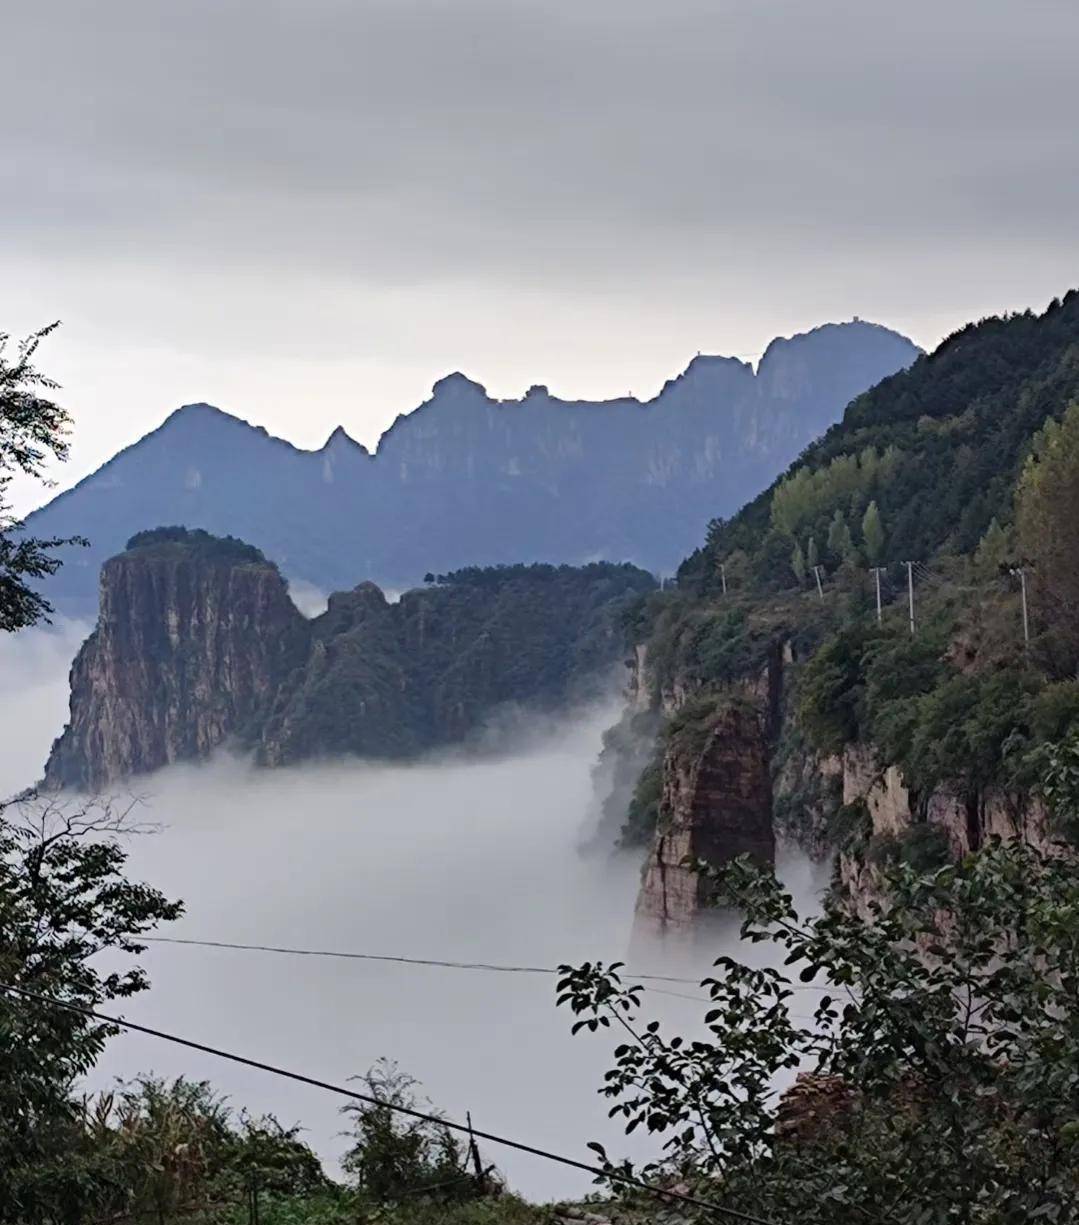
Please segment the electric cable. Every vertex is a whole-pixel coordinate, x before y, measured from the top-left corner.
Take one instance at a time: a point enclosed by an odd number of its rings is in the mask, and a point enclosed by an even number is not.
[[[0,990],[47,1006],[64,1010],[104,1023],[139,1033],[288,1079],[456,1131],[480,1139],[616,1181],[666,1200],[672,1200],[753,1225],[774,1225],[764,1218],[703,1200],[679,1191],[664,1189],[626,1174],[596,1166],[496,1134],[487,1132],[413,1108],[385,1101],[373,1095],[367,1094],[163,1031],[102,1013],[73,1003],[54,999],[12,984],[0,984]]]
[[[244,951],[268,952],[273,954],[379,962],[430,967],[492,972],[555,975],[560,972],[557,968],[545,966],[471,962],[347,951],[315,949],[160,936],[138,936],[138,943],[153,943]],[[621,973],[620,978],[634,981],[668,983],[701,987],[701,979],[649,974]],[[793,990],[832,991],[836,988],[811,984],[789,984]],[[710,1002],[702,997],[686,997],[698,999],[702,1002]]]

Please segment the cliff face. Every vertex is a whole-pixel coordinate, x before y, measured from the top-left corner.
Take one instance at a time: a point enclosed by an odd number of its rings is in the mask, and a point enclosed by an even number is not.
[[[132,774],[146,772],[175,761],[206,756],[225,740],[240,734],[274,692],[303,648],[305,626],[277,569],[264,562],[215,560],[179,548],[136,549],[110,560],[102,570],[100,612],[97,626],[78,654],[71,672],[71,721],[54,746],[45,772],[48,784],[95,790]]]
[[[94,789],[177,761],[203,758],[226,741],[253,752],[266,766],[343,755],[396,759],[466,739],[502,708],[551,709],[598,694],[622,649],[617,613],[626,596],[653,588],[652,577],[632,566],[522,567],[464,572],[390,603],[373,583],[331,596],[325,613],[309,622],[297,611],[276,568],[249,546],[179,529],[162,529],[107,563],[102,572],[100,619],[72,668],[71,722],[54,746],[45,774],[49,785]]]
[[[775,843],[772,821],[772,791],[762,715],[747,705],[733,704],[721,710],[688,735],[673,738],[663,762],[663,791],[658,829],[645,866],[637,906],[637,923],[646,930],[687,929],[710,903],[707,878],[693,865],[698,860],[717,866],[746,853],[763,866],[774,863]]]
[[[650,400],[570,401],[535,386],[520,400],[498,400],[460,373],[438,381],[428,401],[393,423],[372,456],[338,429],[319,451],[302,451],[206,404],[187,405],[97,472],[28,518],[36,536],[87,536],[91,547],[70,550],[64,568],[48,583],[48,596],[64,614],[89,615],[100,565],[134,532],[153,523],[175,523],[239,535],[265,551],[290,575],[330,592],[350,585],[361,575],[396,589],[415,585],[427,571],[537,559],[577,564],[594,557],[629,558],[653,570],[670,572],[698,541],[710,517],[730,514],[783,470],[811,440],[838,420],[848,400],[917,358],[917,347],[894,332],[864,322],[825,326],[770,345],[758,368],[731,358],[700,356]]]
[[[868,822],[867,839],[855,849],[840,850],[838,857],[838,884],[843,895],[857,912],[868,917],[872,903],[881,901],[880,871],[871,850],[900,844],[918,831],[935,838],[939,852],[956,861],[992,839],[1019,840],[1046,851],[1052,842],[1048,812],[1039,798],[990,787],[963,794],[949,786],[939,786],[915,803],[897,766],[880,764],[871,746],[856,744],[847,746],[842,756],[843,803],[848,805],[863,804]]]
[[[863,916],[883,898],[882,870],[898,858],[926,867],[961,857],[993,838],[1020,839],[1044,849],[1051,842],[1048,815],[1037,797],[991,786],[968,789],[944,782],[913,795],[897,765],[881,760],[873,746],[855,740],[834,754],[814,750],[802,724],[799,700],[800,669],[814,656],[811,642],[797,647],[790,626],[770,613],[760,621],[728,621],[721,608],[703,618],[683,606],[676,633],[660,624],[646,645],[638,646],[626,663],[631,667],[626,716],[605,748],[607,774],[617,775],[618,763],[640,762],[642,753],[628,734],[650,714],[660,725],[661,754],[644,767],[631,801],[605,816],[604,829],[617,829],[622,818],[624,843],[646,845],[646,859],[637,909],[641,930],[690,930],[710,902],[705,878],[686,859],[719,866],[746,852],[761,863],[773,862],[777,837],[797,845],[816,861],[835,859],[837,892]],[[720,684],[701,675],[702,644],[708,668],[721,659],[728,671]],[[717,625],[726,643],[738,643],[733,663],[710,646]]]

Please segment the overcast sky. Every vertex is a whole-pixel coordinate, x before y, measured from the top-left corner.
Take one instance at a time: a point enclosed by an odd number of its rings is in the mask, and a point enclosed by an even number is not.
[[[970,316],[1045,303],[1079,281],[1079,144],[1075,122],[1079,5],[1071,0],[433,0],[38,0],[5,11],[0,186],[3,329],[17,334],[58,317],[65,326],[41,354],[76,416],[76,443],[65,485],[153,427],[180,403],[206,399],[307,447],[320,445],[337,422],[369,445],[397,413],[416,406],[439,376],[459,367],[504,397],[540,381],[566,396],[651,395],[698,350],[756,356],[770,338],[855,314],[896,326],[927,347]]]

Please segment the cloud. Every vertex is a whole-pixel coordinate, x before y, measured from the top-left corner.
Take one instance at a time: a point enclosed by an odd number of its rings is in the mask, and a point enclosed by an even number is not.
[[[226,755],[199,766],[174,767],[133,783],[138,820],[161,828],[129,840],[128,875],[185,900],[186,916],[158,933],[196,939],[528,966],[629,958],[636,969],[700,979],[720,952],[738,945],[731,922],[720,923],[693,945],[632,938],[639,859],[578,850],[596,816],[592,773],[604,731],[618,716],[613,702],[564,720],[516,720],[477,757],[450,751],[407,766],[346,762],[268,771]],[[471,1110],[476,1126],[584,1160],[589,1139],[636,1159],[656,1154],[648,1137],[624,1137],[598,1094],[615,1039],[570,1036],[570,1016],[554,1007],[554,977],[152,944],[141,959],[153,983],[150,991],[123,1003],[124,1017],[340,1085],[386,1055],[422,1081],[429,1096],[455,1119]],[[129,1032],[112,1040],[86,1083],[91,1090],[149,1071],[208,1079],[239,1108],[274,1112],[287,1124],[298,1122],[331,1169],[344,1150],[337,1100],[327,1094]],[[72,623],[53,634],[33,630],[0,639],[6,698],[0,721],[0,786],[6,795],[32,781],[63,721],[66,667],[86,628]],[[519,1192],[541,1200],[591,1191],[589,1177],[492,1146],[489,1153]],[[688,1035],[699,1034],[704,1008],[687,998],[648,992],[646,1011]],[[813,899],[825,883],[796,855],[784,868],[801,900]],[[741,950],[758,963],[768,951]],[[674,990],[701,997],[692,983]]]
[[[572,397],[653,391],[696,351],[759,352],[772,336],[858,313],[902,328],[925,346],[972,315],[1042,303],[1063,290],[1078,253],[1079,170],[1070,127],[1079,9],[1067,0],[957,0],[945,6],[917,0],[898,11],[849,1],[597,0],[586,5],[535,0],[285,0],[269,6],[250,0],[116,0],[104,13],[73,0],[47,0],[7,15],[4,41],[18,52],[0,83],[8,144],[0,172],[5,198],[6,327],[23,330],[60,315],[67,323],[49,358],[79,416],[71,478],[153,425],[180,402],[207,398],[310,446],[341,422],[368,445],[396,414],[416,406],[439,375],[462,367],[500,394],[517,394],[536,380]]]
[[[40,780],[52,741],[63,728],[68,712],[68,669],[78,649],[92,628],[81,622],[58,618],[53,628],[11,633],[0,633],[0,674],[3,678],[3,701],[0,716],[0,799],[5,798]]]

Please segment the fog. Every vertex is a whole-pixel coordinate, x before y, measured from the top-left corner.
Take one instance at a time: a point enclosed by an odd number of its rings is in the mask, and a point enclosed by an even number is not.
[[[265,771],[226,755],[202,766],[174,767],[137,783],[138,817],[161,828],[130,840],[129,874],[186,901],[186,915],[161,934],[194,939],[371,953],[416,958],[553,966],[563,961],[624,958],[630,946],[639,864],[635,859],[579,853],[583,824],[594,811],[591,774],[603,731],[618,715],[612,704],[584,710],[560,724],[534,725],[514,751],[472,760],[446,753],[406,767],[354,763]],[[614,1040],[569,1034],[570,1015],[555,1008],[553,977],[155,944],[143,957],[153,988],[121,1006],[130,1019],[341,1085],[385,1056],[422,1082],[427,1095],[453,1119],[471,1111],[476,1127],[586,1160],[585,1141],[599,1139],[613,1155],[646,1156],[648,1139],[625,1140],[597,1092]],[[326,1093],[138,1035],[115,1037],[87,1085],[93,1089],[146,1071],[208,1079],[236,1105],[298,1123],[331,1169],[344,1150],[338,1100]],[[63,719],[64,672],[82,627],[66,626],[51,636],[32,631],[0,641],[5,694],[0,787],[5,793],[32,782]],[[591,1180],[563,1167],[490,1146],[488,1152],[516,1190],[534,1199],[586,1192]],[[716,946],[670,957],[634,946],[639,969],[702,973]],[[704,1012],[690,999],[649,993],[649,1012],[688,1030]],[[691,997],[702,993],[690,985],[674,989]]]

